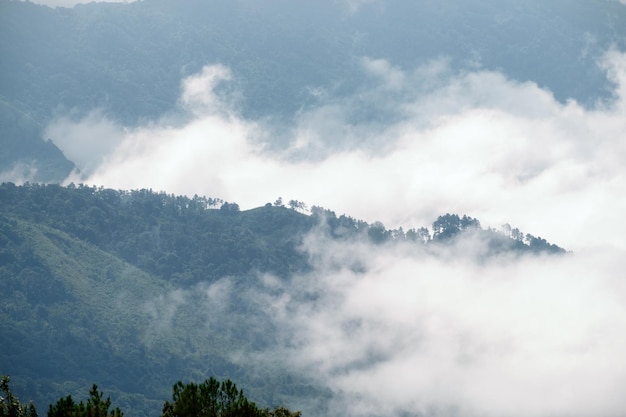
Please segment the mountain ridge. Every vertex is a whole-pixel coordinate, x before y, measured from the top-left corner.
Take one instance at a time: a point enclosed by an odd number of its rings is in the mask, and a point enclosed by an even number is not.
[[[353,11],[336,2],[327,4],[268,2],[261,9],[248,2],[191,2],[147,1],[127,3],[93,3],[54,9],[28,2],[5,0],[0,1],[0,74],[0,99],[36,121],[32,126],[0,124],[0,145],[9,151],[0,162],[2,171],[11,171],[20,160],[39,168],[37,175],[21,168],[20,174],[32,181],[61,182],[73,169],[72,163],[52,148],[40,155],[41,139],[59,143],[63,138],[45,138],[45,126],[60,116],[78,119],[96,110],[126,126],[134,126],[176,111],[181,80],[201,70],[204,65],[219,63],[232,69],[233,81],[226,89],[238,98],[236,107],[243,116],[252,120],[273,119],[288,127],[301,109],[320,106],[320,98],[311,91],[324,91],[323,96],[335,98],[367,91],[371,83],[359,64],[361,58],[385,59],[398,68],[413,69],[438,59],[449,59],[452,72],[478,68],[506,73],[513,80],[534,82],[552,92],[562,103],[572,98],[589,107],[612,98],[611,83],[597,62],[610,47],[625,48],[624,28],[618,23],[626,18],[626,8],[614,1],[552,1],[525,4],[490,2],[437,3],[392,1],[384,6],[365,3]],[[10,111],[0,117],[8,120]]]
[[[441,216],[434,224],[435,235],[426,244],[424,229],[388,230],[379,222],[371,225],[344,215],[336,216],[332,211],[314,207],[309,215],[295,211],[304,204],[290,200],[292,208],[271,204],[240,212],[236,204],[212,198],[175,196],[144,190],[128,192],[94,187],[4,183],[0,185],[0,284],[3,288],[0,333],[4,348],[0,357],[0,371],[13,377],[14,384],[41,409],[67,393],[79,393],[95,382],[107,387],[117,405],[135,415],[154,415],[159,398],[164,398],[172,382],[181,378],[204,379],[210,375],[242,381],[253,399],[264,406],[289,405],[296,409],[311,396],[323,398],[329,395],[325,389],[291,371],[278,360],[257,369],[239,356],[272,348],[279,337],[273,321],[263,306],[264,293],[277,291],[265,281],[268,275],[287,281],[293,275],[305,276],[311,270],[310,257],[301,250],[304,236],[316,228],[341,245],[405,245],[434,254],[459,242],[486,248],[477,252],[482,259],[511,255],[565,253],[562,249],[544,242],[534,247],[489,229],[483,230],[476,219],[451,215]],[[362,266],[338,265],[359,271]]]

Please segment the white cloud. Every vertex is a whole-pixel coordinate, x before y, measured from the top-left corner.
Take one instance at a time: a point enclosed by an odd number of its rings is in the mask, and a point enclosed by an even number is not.
[[[17,184],[22,184],[27,182],[31,182],[35,180],[37,173],[37,169],[34,163],[15,162],[12,166],[5,170],[0,172],[0,183],[5,182],[11,182]]]
[[[616,237],[626,233],[626,223],[621,219],[626,203],[621,190],[626,189],[626,146],[621,139],[626,132],[624,113],[624,55],[611,51],[604,64],[615,81],[618,98],[614,105],[588,110],[573,102],[562,104],[532,83],[517,84],[494,72],[473,72],[450,78],[444,63],[405,73],[383,61],[365,60],[365,66],[383,81],[359,96],[340,99],[302,114],[297,125],[290,128],[295,146],[280,153],[267,151],[263,145],[270,132],[260,124],[239,118],[213,92],[214,84],[231,76],[223,66],[212,66],[184,81],[181,104],[193,113],[193,119],[181,127],[162,123],[126,130],[92,122],[98,136],[102,126],[124,136],[114,151],[106,154],[87,182],[118,188],[151,188],[175,193],[202,194],[237,202],[244,208],[259,206],[280,196],[319,205],[372,222],[379,219],[388,226],[414,227],[430,224],[437,215],[450,211],[479,218],[486,225],[497,227],[506,222],[574,250],[582,245],[623,244]],[[357,123],[350,117],[354,109],[371,105],[396,110],[391,122],[367,119]],[[83,152],[63,145],[77,143],[71,138],[88,137],[81,122],[72,127],[65,123],[62,137],[52,137],[69,154]],[[48,131],[59,130],[57,121]]]
[[[181,102],[184,107],[197,116],[205,116],[220,111],[224,106],[220,99],[215,93],[215,89],[220,83],[231,79],[231,73],[226,67],[219,65],[205,66],[202,71],[183,80],[182,85]]]
[[[47,126],[44,133],[45,137],[55,138],[55,145],[61,149],[66,157],[79,167],[83,174],[88,175],[102,163],[104,157],[112,152],[123,140],[126,134],[125,130],[108,119],[101,111],[95,110],[77,121],[70,117],[63,117],[55,119],[52,123]]]
[[[620,392],[626,382],[626,361],[622,354],[626,346],[626,285],[618,276],[625,266],[621,253],[583,253],[552,259],[540,258],[504,259],[478,264],[453,249],[454,259],[420,255],[414,247],[388,248],[364,244],[347,247],[314,234],[305,245],[314,260],[314,272],[294,279],[280,296],[266,301],[286,341],[281,354],[301,374],[315,377],[335,392],[330,414],[359,415],[397,415],[403,412],[432,415],[494,416],[593,415],[618,416],[623,410],[626,402]],[[346,266],[355,264],[360,266],[356,272]]]
[[[532,258],[496,260],[481,265],[466,257],[428,257],[405,247],[390,249],[355,244],[347,248],[314,236],[306,247],[315,262],[312,274],[299,277],[279,297],[267,299],[276,320],[285,331],[284,355],[303,373],[316,376],[336,392],[338,413],[348,406],[351,415],[391,414],[402,410],[420,413],[475,416],[618,415],[626,408],[622,391],[626,383],[624,352],[626,345],[626,286],[622,280],[625,256],[626,212],[626,122],[626,55],[612,51],[602,63],[615,83],[616,102],[586,109],[574,102],[561,103],[533,83],[516,83],[497,73],[480,71],[451,75],[443,61],[407,72],[381,60],[363,59],[364,68],[378,81],[353,97],[338,98],[302,113],[296,125],[284,128],[293,134],[292,147],[281,152],[266,150],[264,142],[273,129],[237,116],[214,90],[216,83],[231,76],[225,68],[215,65],[184,81],[180,104],[190,112],[192,120],[180,126],[163,123],[129,129],[114,128],[124,135],[115,148],[106,150],[87,182],[118,188],[148,188],[186,194],[203,194],[239,203],[244,208],[259,206],[280,196],[322,206],[369,221],[382,220],[386,225],[423,226],[445,212],[466,213],[495,228],[506,222],[575,251],[574,255],[553,259]],[[307,290],[320,290],[314,303],[301,294]],[[70,125],[64,125],[67,137],[76,137]],[[361,109],[371,110],[367,117],[357,116]]]

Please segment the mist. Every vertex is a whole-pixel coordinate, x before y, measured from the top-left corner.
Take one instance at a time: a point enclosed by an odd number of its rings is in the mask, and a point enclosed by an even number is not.
[[[600,63],[614,84],[614,100],[586,108],[574,101],[560,102],[533,82],[512,82],[505,74],[480,70],[454,73],[443,59],[407,71],[385,60],[363,56],[360,66],[371,82],[356,95],[337,97],[316,91],[320,104],[302,109],[288,125],[242,118],[232,99],[217,92],[217,87],[238,77],[223,65],[206,66],[201,72],[182,80],[178,110],[187,117],[167,117],[144,126],[120,126],[97,111],[82,120],[56,119],[46,131],[52,136],[62,131],[64,139],[56,141],[66,154],[74,154],[81,170],[67,180],[124,189],[147,188],[188,195],[201,194],[236,202],[244,209],[262,205],[280,196],[321,206],[370,222],[381,221],[388,227],[427,227],[438,215],[448,212],[476,216],[484,226],[498,228],[505,223],[542,237],[573,252],[559,257],[524,256],[483,259],[484,243],[469,236],[451,247],[430,253],[405,244],[383,246],[362,242],[348,245],[329,239],[322,227],[308,236],[302,248],[312,264],[312,271],[283,281],[270,276],[260,277],[266,291],[250,293],[249,302],[280,331],[272,347],[256,352],[233,352],[233,360],[284,361],[293,370],[318,382],[333,393],[328,413],[356,416],[386,415],[531,416],[619,416],[626,407],[622,389],[626,386],[626,285],[622,278],[625,268],[626,202],[626,117],[626,55],[610,50]],[[154,301],[160,311],[146,305],[146,313],[154,322],[143,339],[150,340],[173,325],[177,309],[194,296],[177,290]],[[205,306],[215,290],[227,295],[232,291],[228,280],[200,290]],[[105,146],[84,146],[79,137],[110,138]],[[289,137],[284,147],[273,146],[274,132]]]
[[[445,61],[437,61],[406,72],[385,61],[364,57],[362,70],[371,75],[372,84],[355,96],[328,98],[315,107],[303,109],[290,125],[273,125],[266,120],[248,120],[241,117],[229,97],[215,93],[215,87],[237,76],[223,66],[207,66],[202,72],[182,81],[178,107],[188,118],[165,118],[145,126],[120,126],[96,112],[78,122],[60,118],[51,123],[47,132],[65,153],[76,156],[81,173],[66,180],[126,189],[147,188],[188,195],[199,194],[236,202],[244,209],[260,206],[281,196],[332,209],[370,222],[381,221],[388,227],[411,227],[428,225],[441,213],[451,212],[479,217],[484,226],[500,227],[505,222],[571,249],[623,243],[613,237],[626,233],[622,215],[626,202],[623,196],[626,148],[620,139],[624,134],[625,56],[612,50],[600,63],[615,84],[615,100],[587,109],[573,101],[557,102],[550,92],[531,82],[521,83],[508,80],[504,74],[486,71],[452,73]],[[106,144],[91,147],[71,138],[108,138]],[[278,148],[271,143],[275,132],[289,136],[288,144]],[[380,116],[372,118],[359,116],[356,109]]]
[[[557,257],[493,258],[486,262],[478,262],[474,256],[483,243],[470,237],[441,253],[421,253],[412,246],[344,245],[330,239],[322,231],[310,235],[304,247],[316,267],[312,273],[295,277],[278,296],[268,296],[263,302],[283,333],[278,354],[299,372],[312,377],[329,387],[334,393],[329,414],[364,415],[555,416],[620,416],[626,404],[621,392],[626,381],[626,364],[622,353],[626,347],[626,286],[620,274],[624,267],[624,253],[615,251],[583,252]],[[260,353],[258,360],[276,357],[276,351]]]

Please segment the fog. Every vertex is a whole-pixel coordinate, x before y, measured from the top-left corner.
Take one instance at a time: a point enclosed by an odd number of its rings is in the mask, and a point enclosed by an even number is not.
[[[330,98],[318,106],[303,110],[291,125],[272,125],[263,120],[247,120],[239,116],[228,97],[214,93],[214,87],[237,76],[222,66],[211,66],[181,82],[179,110],[189,116],[176,124],[171,117],[138,127],[118,126],[97,112],[79,121],[60,118],[51,123],[46,132],[67,155],[73,155],[81,171],[68,179],[116,188],[149,188],[187,195],[200,194],[236,202],[244,209],[259,206],[281,197],[321,206],[371,222],[379,220],[389,227],[427,226],[440,214],[451,212],[478,217],[485,226],[500,227],[505,222],[571,249],[606,244],[609,240],[623,248],[623,243],[613,237],[626,233],[626,224],[622,219],[626,146],[621,139],[626,129],[624,114],[624,55],[610,51],[601,63],[615,84],[615,100],[587,110],[573,101],[562,103],[533,83],[515,83],[499,73],[484,71],[452,73],[442,60],[405,72],[382,60],[363,58],[362,70],[372,76],[372,84],[355,96]],[[288,145],[279,149],[271,145],[275,131],[289,137]],[[379,116],[370,118],[355,114],[359,109]],[[108,138],[97,147],[90,143],[100,137]]]
[[[64,139],[57,142],[67,155],[75,154],[81,170],[68,179],[116,188],[151,188],[179,194],[202,194],[238,203],[245,210],[282,197],[321,206],[371,222],[380,220],[388,227],[427,227],[441,213],[467,214],[480,219],[484,227],[507,223],[573,251],[560,257],[502,257],[486,260],[480,256],[483,243],[468,237],[454,246],[429,254],[410,246],[374,246],[365,242],[348,245],[328,239],[322,227],[307,238],[302,250],[308,254],[314,270],[283,281],[264,276],[268,291],[249,298],[281,329],[274,347],[260,352],[233,352],[233,359],[282,360],[297,373],[314,379],[334,393],[329,412],[348,415],[571,416],[618,416],[626,407],[623,391],[626,384],[626,303],[625,264],[626,160],[626,55],[610,50],[600,63],[615,84],[614,99],[586,109],[574,101],[562,103],[532,82],[516,83],[500,73],[480,70],[454,73],[443,59],[408,71],[397,68],[390,62],[371,57],[362,58],[362,70],[372,81],[353,97],[325,97],[318,106],[303,109],[289,125],[274,125],[267,121],[241,118],[229,97],[216,93],[216,86],[238,77],[223,65],[207,66],[199,73],[182,81],[178,109],[186,118],[165,117],[146,126],[119,126],[96,111],[83,120],[57,119],[48,127],[49,136],[62,131]],[[171,322],[174,310],[145,310],[154,316],[156,333]],[[285,147],[271,146],[273,131],[290,137]],[[109,137],[105,146],[84,146],[82,138]],[[179,304],[190,296],[176,293],[156,301],[158,305],[171,299]],[[232,291],[223,281],[220,287],[202,289],[204,293]]]
[[[623,252],[610,251],[577,253],[561,257],[533,257],[493,259],[478,263],[472,252],[480,249],[481,241],[466,241],[435,256],[422,254],[413,247],[383,247],[367,244],[346,246],[329,239],[322,233],[313,233],[304,245],[315,267],[314,272],[294,278],[279,295],[261,300],[282,331],[280,350],[260,353],[256,361],[284,358],[299,374],[312,377],[331,389],[335,395],[329,406],[329,415],[450,415],[473,416],[562,416],[621,415],[626,404],[621,392],[626,382],[626,361],[622,353],[626,347],[626,286],[620,274],[624,267]]]

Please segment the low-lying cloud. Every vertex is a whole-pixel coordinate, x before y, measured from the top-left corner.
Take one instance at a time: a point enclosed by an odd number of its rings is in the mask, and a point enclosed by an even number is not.
[[[572,101],[563,104],[532,82],[517,83],[498,73],[483,71],[451,74],[444,60],[406,72],[383,60],[363,59],[363,70],[371,74],[372,84],[355,96],[334,98],[300,113],[294,126],[266,126],[263,121],[243,120],[228,103],[228,98],[214,93],[215,86],[235,76],[222,66],[207,66],[202,72],[183,81],[180,105],[191,117],[187,122],[177,124],[164,120],[145,127],[123,128],[103,118],[96,121],[92,115],[81,121],[56,120],[47,131],[67,155],[73,155],[87,176],[68,179],[117,188],[150,188],[185,194],[203,194],[239,203],[244,208],[262,205],[280,196],[322,206],[370,221],[380,220],[390,227],[427,225],[438,215],[449,211],[480,218],[484,225],[497,227],[506,222],[572,249],[584,245],[603,245],[626,233],[626,222],[621,221],[626,204],[624,196],[626,148],[622,140],[626,131],[625,106],[625,55],[611,51],[602,63],[615,84],[615,101],[589,110]],[[291,137],[290,145],[281,149],[270,147],[271,133],[281,130]],[[108,137],[96,147],[87,138]]]
[[[452,74],[444,60],[408,71],[383,60],[364,58],[361,65],[373,83],[354,96],[329,98],[316,107],[302,110],[292,126],[272,126],[240,117],[214,87],[236,76],[222,66],[210,66],[182,83],[180,106],[189,116],[188,121],[173,123],[163,120],[149,126],[122,128],[107,120],[57,121],[49,130],[73,138],[78,131],[96,138],[105,130],[122,136],[101,154],[84,156],[88,183],[117,188],[150,188],[189,195],[203,194],[239,203],[244,208],[259,206],[280,196],[330,208],[371,222],[381,219],[388,227],[429,225],[439,214],[451,212],[478,217],[486,227],[508,223],[574,251],[563,257],[496,258],[482,263],[465,254],[481,242],[469,242],[438,256],[427,255],[413,246],[382,247],[363,243],[348,246],[329,240],[323,233],[310,235],[303,249],[310,255],[313,271],[284,282],[265,277],[272,287],[261,301],[256,291],[256,301],[282,331],[279,344],[258,356],[281,356],[297,371],[316,379],[335,393],[330,408],[337,414],[357,415],[562,416],[618,416],[626,407],[623,392],[626,382],[626,285],[622,278],[625,265],[626,205],[626,55],[613,51],[601,63],[615,84],[615,101],[586,109],[574,101],[562,103],[532,82],[514,82],[501,73],[480,71]],[[270,147],[271,133],[282,128],[291,139],[285,148]],[[67,153],[82,152],[72,140],[52,137]],[[171,323],[167,313],[158,320]]]
[[[311,377],[330,388],[334,394],[329,413],[356,416],[393,415],[524,416],[619,416],[626,405],[622,392],[626,382],[626,360],[622,353],[626,347],[626,284],[619,276],[625,265],[620,252],[585,252],[559,257],[530,257],[498,259],[477,263],[467,253],[467,248],[480,246],[480,242],[469,242],[447,251],[446,257],[423,253],[412,246],[384,247],[362,243],[348,247],[321,234],[311,234],[305,246],[314,264],[314,272],[296,277],[285,285],[282,294],[263,300],[284,336],[279,353],[299,374]]]

